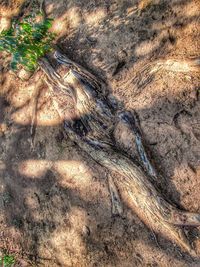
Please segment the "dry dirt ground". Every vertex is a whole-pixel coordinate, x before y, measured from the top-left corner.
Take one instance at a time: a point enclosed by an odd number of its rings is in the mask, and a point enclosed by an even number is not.
[[[200,266],[200,228],[185,228],[185,232],[197,251],[197,257],[193,258],[167,239],[150,231],[127,206],[124,198],[124,212],[122,217],[112,217],[106,171],[92,160],[63,134],[62,123],[54,109],[41,72],[37,71],[28,81],[22,81],[7,68],[8,57],[1,56],[0,61],[0,181],[0,249],[15,255],[17,261],[15,266],[82,266],[86,267],[101,266],[133,267],[138,266]],[[115,98],[118,109],[135,110],[139,117],[144,138],[155,165],[161,177],[157,182],[158,188],[165,197],[179,207],[191,211],[200,212],[200,111],[199,72],[188,72],[182,73],[177,71],[182,65],[178,65],[176,71],[160,70],[150,76],[144,67],[151,62],[162,59],[175,58],[181,59],[199,56],[200,48],[199,42],[200,0],[142,1],[126,0],[90,0],[86,1],[70,0],[46,0],[46,9],[49,16],[55,18],[52,30],[57,33],[57,45],[71,58],[78,62],[107,83],[111,98]],[[18,13],[18,4],[24,1],[0,1],[0,18],[1,28],[8,24],[10,18]],[[37,124],[33,148],[31,144],[30,126],[35,102],[37,102]],[[129,140],[127,135],[127,149]]]

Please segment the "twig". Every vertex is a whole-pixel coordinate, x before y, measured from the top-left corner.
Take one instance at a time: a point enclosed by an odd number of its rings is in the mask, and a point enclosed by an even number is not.
[[[35,88],[36,88],[32,95],[32,104],[33,110],[32,108],[31,125],[30,129],[31,141],[31,148],[34,149],[34,139],[36,131],[37,123],[37,108],[39,92],[41,88],[42,84],[42,79],[38,79],[40,80],[36,83]]]
[[[108,182],[109,188],[111,199],[112,209],[112,213],[114,216],[121,215],[123,212],[123,208],[122,203],[120,198],[119,193],[112,177],[111,174],[108,174]]]

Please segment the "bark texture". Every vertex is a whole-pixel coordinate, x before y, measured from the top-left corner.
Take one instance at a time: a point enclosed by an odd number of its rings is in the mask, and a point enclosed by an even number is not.
[[[193,226],[200,226],[200,215],[195,213],[186,212],[178,209],[167,201],[155,188],[154,183],[158,176],[148,157],[143,145],[142,137],[136,119],[131,112],[123,112],[117,113],[113,108],[107,97],[104,83],[99,81],[91,74],[83,68],[56,50],[52,55],[40,61],[40,66],[47,75],[46,83],[48,83],[55,107],[64,122],[64,128],[70,138],[83,150],[98,163],[109,171],[115,172],[119,174],[121,178],[113,180],[122,195],[126,194],[126,199],[130,207],[148,227],[154,231],[163,235],[180,246],[182,248],[192,254],[196,254],[185,236],[184,231],[181,227],[186,225]],[[113,134],[114,128],[119,121],[129,128],[134,136],[141,160],[141,167],[130,156],[116,146]],[[113,200],[117,194],[116,190],[112,190],[111,195]],[[117,197],[117,206],[120,207],[118,196]],[[122,209],[118,208],[120,214]]]

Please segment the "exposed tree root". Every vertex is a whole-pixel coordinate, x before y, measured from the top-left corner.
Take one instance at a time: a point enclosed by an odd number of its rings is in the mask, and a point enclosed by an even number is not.
[[[133,84],[137,86],[137,88],[143,88],[153,80],[156,73],[160,71],[174,72],[183,73],[199,73],[200,71],[200,57],[196,57],[196,58],[181,60],[183,59],[172,59],[174,58],[169,59],[165,59],[157,60],[148,64],[147,64],[137,71],[134,75],[133,79],[132,79],[126,83],[126,86]]]
[[[140,218],[153,230],[165,236],[172,241],[177,243],[181,247],[192,254],[195,254],[184,233],[180,226],[188,225],[193,226],[200,226],[200,215],[179,210],[166,201],[155,188],[152,182],[152,176],[154,181],[157,177],[156,172],[152,166],[145,151],[139,129],[134,118],[129,112],[119,114],[117,119],[107,100],[101,91],[101,84],[92,75],[60,53],[56,52],[53,57],[56,62],[56,67],[51,66],[47,59],[41,60],[41,67],[46,73],[48,78],[47,82],[51,88],[51,92],[56,96],[60,96],[61,100],[54,97],[54,101],[57,103],[56,108],[61,117],[64,119],[64,128],[71,139],[92,158],[102,166],[111,171],[118,173],[121,178],[114,181],[122,195],[126,194],[127,203]],[[125,152],[119,151],[113,139],[113,129],[117,120],[120,120],[130,128],[135,136],[139,154],[143,163],[144,170],[135,163]],[[112,180],[110,188],[112,201],[116,196],[117,202],[114,212],[121,213],[119,197]],[[67,103],[70,95],[73,108],[63,107]]]
[[[163,70],[175,72],[180,72],[184,73],[191,72],[196,72],[200,71],[200,58],[193,58],[195,59],[181,60],[175,59],[159,60],[156,62],[152,64],[152,67],[150,73],[156,72],[159,70]]]
[[[112,214],[115,215],[121,215],[123,212],[123,206],[120,198],[119,193],[113,180],[112,175],[108,174],[108,181],[109,189],[111,197],[112,210]]]
[[[145,150],[142,138],[142,135],[140,131],[139,125],[136,118],[129,112],[122,112],[118,114],[119,121],[124,124],[124,131],[127,127],[130,130],[132,134],[135,139],[136,144],[138,152],[140,158],[140,162],[147,173],[153,180],[156,180],[157,178],[157,174],[155,169],[150,161],[146,151]]]

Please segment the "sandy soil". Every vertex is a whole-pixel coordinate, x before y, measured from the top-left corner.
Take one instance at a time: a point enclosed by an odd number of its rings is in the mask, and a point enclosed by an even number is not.
[[[198,228],[185,228],[185,232],[197,251],[197,257],[193,258],[163,237],[149,230],[127,206],[124,200],[124,212],[122,217],[112,217],[106,170],[99,166],[85,154],[63,134],[62,124],[53,106],[41,72],[37,72],[27,81],[23,81],[10,71],[7,64],[9,58],[2,55],[0,59],[0,186],[0,249],[2,253],[5,249],[17,258],[16,266],[117,266],[121,267],[138,266],[200,266],[200,233]],[[115,98],[118,109],[135,110],[139,117],[144,138],[156,168],[161,176],[156,185],[165,197],[179,207],[191,211],[200,212],[200,115],[199,72],[178,72],[179,65],[175,71],[160,70],[149,76],[144,66],[162,59],[175,58],[182,59],[199,56],[200,49],[199,40],[199,16],[200,4],[198,0],[140,1],[137,10],[137,1],[130,0],[106,1],[46,0],[46,8],[48,15],[55,18],[52,30],[57,33],[57,44],[67,55],[85,67],[98,77],[106,82],[111,97]],[[9,19],[18,12],[17,8],[22,1],[0,1],[0,28],[9,25]],[[35,100],[37,98],[37,125],[34,141],[34,147],[31,146],[31,131],[30,127]],[[127,150],[129,140],[127,135]]]

